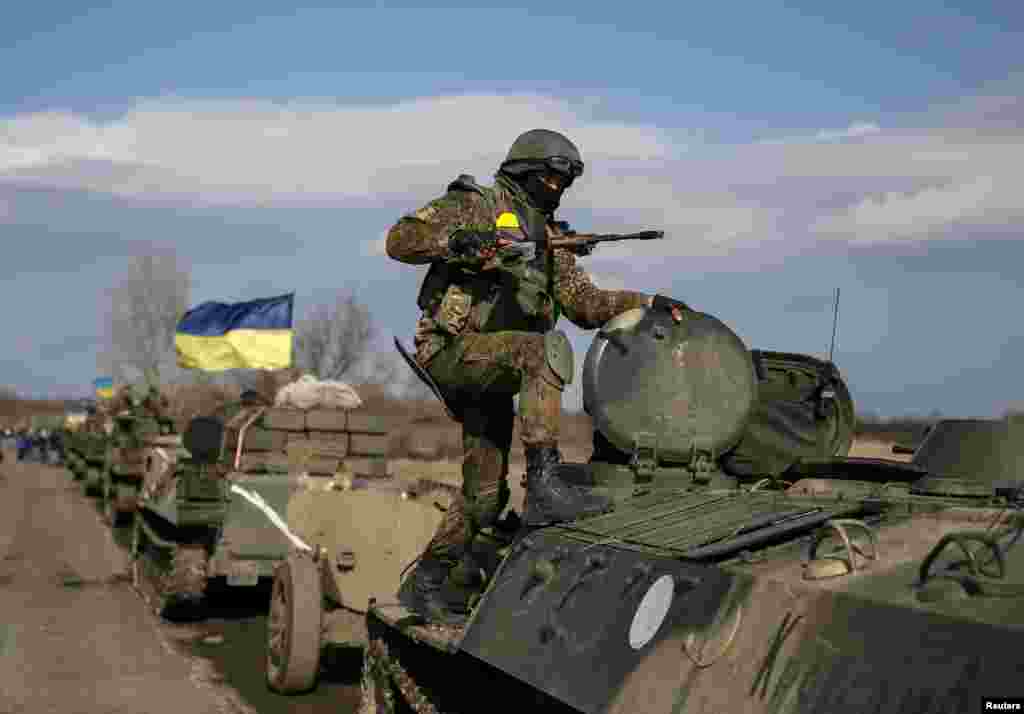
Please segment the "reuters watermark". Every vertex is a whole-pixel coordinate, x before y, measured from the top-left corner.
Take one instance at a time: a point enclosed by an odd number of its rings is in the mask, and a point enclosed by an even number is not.
[[[1024,712],[1024,697],[982,697],[981,704],[981,712]]]

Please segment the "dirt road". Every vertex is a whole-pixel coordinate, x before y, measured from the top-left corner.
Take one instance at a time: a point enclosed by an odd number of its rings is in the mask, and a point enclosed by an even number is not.
[[[0,466],[0,712],[6,714],[59,712],[63,714],[207,714],[345,713],[354,711],[358,702],[358,661],[342,660],[327,675],[315,693],[300,697],[283,698],[266,691],[262,665],[267,589],[262,589],[214,608],[211,619],[196,625],[171,625],[154,616],[131,586],[126,532],[112,532],[100,520],[97,509],[65,469],[13,462],[10,453]]]

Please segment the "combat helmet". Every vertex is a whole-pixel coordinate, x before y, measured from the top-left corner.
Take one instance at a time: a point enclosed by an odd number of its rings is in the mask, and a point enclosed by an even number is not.
[[[582,176],[584,165],[580,152],[574,143],[561,133],[545,129],[532,129],[517,137],[510,148],[505,160],[500,166],[500,170],[511,175],[516,175],[543,168],[547,168],[563,174],[571,180]]]

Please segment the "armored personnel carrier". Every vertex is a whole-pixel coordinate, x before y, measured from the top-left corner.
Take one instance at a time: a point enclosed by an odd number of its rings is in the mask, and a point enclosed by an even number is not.
[[[112,427],[110,420],[100,413],[94,412],[88,416],[80,428],[70,434],[66,446],[66,462],[75,479],[82,482],[85,495],[90,496],[102,495],[103,473],[106,467],[107,445]]]
[[[380,421],[353,411],[316,409],[308,410],[263,406],[236,407],[227,414],[193,420],[177,448],[172,444],[151,448],[134,523],[132,552],[136,582],[160,613],[168,618],[199,616],[211,583],[221,587],[251,587],[273,574],[275,564],[285,558],[290,549],[307,548],[330,523],[316,524],[304,515],[313,503],[331,498],[331,493],[360,478],[357,468],[370,474],[387,474],[387,429]]]
[[[946,420],[935,426],[910,460],[849,458],[854,409],[845,383],[831,364],[798,354],[749,351],[730,329],[710,315],[689,314],[681,324],[643,309],[621,315],[595,337],[584,364],[584,399],[597,430],[591,463],[563,465],[564,477],[590,484],[615,498],[615,511],[576,522],[522,530],[479,554],[490,582],[464,628],[425,623],[383,592],[367,608],[363,711],[471,712],[493,703],[546,712],[956,712],[975,710],[982,696],[1022,694],[1016,651],[1024,640],[1024,549],[1015,546],[1023,531],[1021,475],[1024,445],[1019,425],[997,420]],[[297,683],[315,684],[322,619],[298,615],[323,601],[316,557],[295,553],[283,567],[296,603],[282,634]]]
[[[142,487],[146,469],[149,464],[153,449],[163,444],[173,445],[174,421],[169,418],[126,412],[113,416],[113,429],[107,444],[100,488],[104,517],[110,525],[116,526],[130,522]],[[172,437],[162,441],[159,437]]]

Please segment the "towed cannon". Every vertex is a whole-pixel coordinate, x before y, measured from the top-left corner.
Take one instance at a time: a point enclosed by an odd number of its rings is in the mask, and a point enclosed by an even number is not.
[[[134,515],[132,551],[136,584],[159,613],[169,619],[202,617],[210,595],[226,589],[251,588],[267,581],[292,549],[305,552],[322,542],[330,545],[335,555],[332,568],[340,579],[356,568],[360,575],[377,571],[395,577],[382,552],[378,563],[356,556],[361,544],[355,537],[396,543],[394,519],[378,519],[375,530],[350,531],[349,522],[359,522],[358,513],[379,507],[373,496],[381,493],[386,501],[408,499],[413,488],[398,483],[388,468],[389,419],[360,410],[235,405],[229,414],[193,419],[179,445],[152,446],[137,510]],[[338,613],[338,633],[363,630],[366,608]],[[401,557],[422,538],[422,529],[435,527],[440,514],[432,507],[426,520],[409,537]]]

